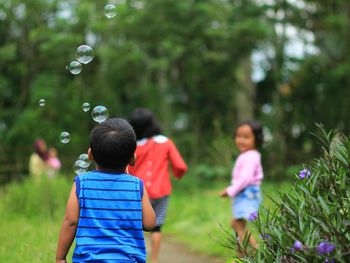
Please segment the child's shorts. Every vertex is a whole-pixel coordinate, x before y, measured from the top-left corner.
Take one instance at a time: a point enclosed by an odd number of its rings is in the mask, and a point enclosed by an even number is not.
[[[162,226],[164,223],[166,216],[168,207],[169,197],[170,196],[166,196],[158,199],[150,199],[150,201],[156,215],[156,226]]]
[[[250,216],[254,213],[257,213],[262,200],[261,196],[260,187],[258,186],[249,186],[240,192],[234,197],[233,196],[232,208],[233,218],[238,219],[243,219],[248,220]]]

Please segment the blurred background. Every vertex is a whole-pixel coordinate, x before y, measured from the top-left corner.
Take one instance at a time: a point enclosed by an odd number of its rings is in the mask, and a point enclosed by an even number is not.
[[[82,104],[87,101],[91,106],[102,105],[108,108],[109,117],[126,117],[136,107],[148,107],[154,112],[162,124],[165,134],[173,138],[189,165],[192,177],[202,181],[223,180],[228,182],[236,151],[233,145],[232,133],[238,121],[250,118],[259,120],[264,124],[265,142],[262,152],[266,177],[272,180],[283,180],[318,153],[318,148],[311,133],[317,131],[315,123],[322,123],[326,129],[336,129],[349,134],[350,90],[350,2],[346,0],[154,0],[124,0],[108,2],[117,5],[117,15],[110,20],[103,14],[106,1],[77,0],[1,0],[0,8],[0,184],[27,176],[29,155],[33,150],[33,142],[38,137],[44,138],[48,144],[57,148],[65,172],[73,175],[72,166],[76,156],[88,149],[88,133],[95,124],[90,113],[82,111]],[[94,51],[94,60],[83,68],[80,74],[73,75],[66,68],[75,57],[75,49],[82,44],[90,45]],[[59,139],[61,131],[69,131],[72,139],[68,144],[62,144]],[[42,98],[47,102],[43,108],[37,104]]]

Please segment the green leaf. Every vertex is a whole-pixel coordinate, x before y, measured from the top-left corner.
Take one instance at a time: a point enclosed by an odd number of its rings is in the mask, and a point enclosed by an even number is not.
[[[328,206],[322,197],[323,196],[318,196],[318,200],[320,201],[321,207],[322,207],[324,212],[325,212],[328,216],[331,212]]]

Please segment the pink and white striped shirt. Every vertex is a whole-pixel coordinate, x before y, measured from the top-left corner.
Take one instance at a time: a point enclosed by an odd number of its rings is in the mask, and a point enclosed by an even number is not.
[[[261,162],[261,154],[256,150],[249,150],[240,154],[237,159],[232,170],[232,176],[231,185],[225,189],[227,193],[230,197],[233,197],[241,191],[247,187],[253,185],[260,185],[263,178],[263,170]]]

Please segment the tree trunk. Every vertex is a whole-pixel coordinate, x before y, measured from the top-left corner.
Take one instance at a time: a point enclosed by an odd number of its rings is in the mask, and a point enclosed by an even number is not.
[[[236,73],[236,76],[239,87],[236,93],[235,99],[237,116],[237,121],[239,122],[248,119],[253,119],[254,117],[255,100],[256,92],[256,88],[254,84],[251,79],[252,65],[250,57],[247,57],[242,61],[240,66]]]

